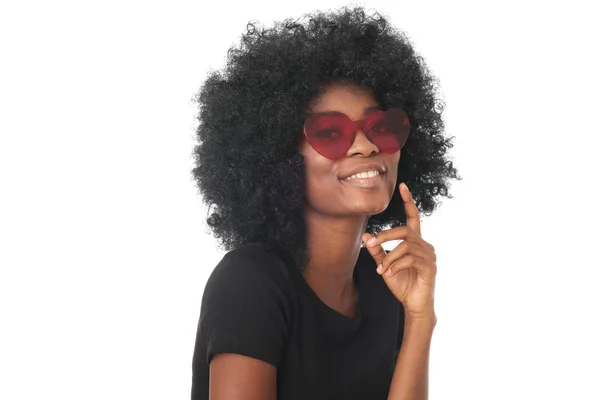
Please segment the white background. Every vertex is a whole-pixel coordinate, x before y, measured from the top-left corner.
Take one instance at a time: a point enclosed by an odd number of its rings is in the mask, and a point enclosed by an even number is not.
[[[315,0],[275,3],[259,1],[245,3],[186,1],[7,2],[0,5],[0,325],[0,399],[188,399],[191,385],[191,360],[203,288],[208,275],[222,256],[205,225],[206,210],[191,179],[196,106],[191,100],[210,69],[223,67],[228,47],[237,44],[249,19],[269,25],[272,21],[345,4],[337,1]],[[445,120],[448,134],[456,136],[452,157],[464,180],[452,185],[453,199],[445,200],[437,212],[423,221],[423,237],[436,247],[439,269],[436,302],[439,323],[433,337],[430,371],[431,399],[600,399],[598,260],[598,112],[599,78],[597,17],[590,2],[373,1],[365,4],[389,16],[391,24],[406,31],[440,82],[446,104]]]

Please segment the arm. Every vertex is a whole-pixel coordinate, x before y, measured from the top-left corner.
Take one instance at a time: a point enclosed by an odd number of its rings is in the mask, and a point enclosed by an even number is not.
[[[404,327],[404,335],[402,345],[400,349],[392,379],[388,400],[424,400],[428,399],[428,370],[430,345],[433,332],[436,322],[436,316],[422,319],[414,319],[407,316]]]
[[[209,400],[276,400],[277,396],[276,391],[276,367],[264,361],[242,355],[230,353],[222,353],[214,356],[210,365],[210,379]]]
[[[437,258],[434,247],[422,238],[421,233],[419,212],[406,184],[402,183],[399,188],[403,200],[406,213],[406,225],[379,232],[376,237],[366,232],[363,236],[366,246],[378,266],[377,271],[381,274],[389,289],[403,306],[405,313],[403,338],[392,379],[388,400],[426,400],[428,396],[428,369],[431,338],[437,321],[434,310],[434,293],[437,270]],[[381,245],[388,241],[400,239],[403,241],[388,253]]]
[[[202,398],[236,400],[251,400],[255,399],[276,400],[276,382],[277,370],[288,334],[291,317],[289,294],[286,290],[289,286],[285,268],[275,256],[265,252],[261,245],[245,245],[227,254],[211,274],[204,291],[196,348],[198,352],[194,359],[197,364],[196,370],[202,370],[204,375],[198,378],[198,392],[202,391]]]

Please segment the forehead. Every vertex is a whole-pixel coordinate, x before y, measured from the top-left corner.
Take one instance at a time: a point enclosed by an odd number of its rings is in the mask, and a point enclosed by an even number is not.
[[[312,103],[310,110],[313,113],[341,112],[353,119],[358,119],[363,116],[369,111],[381,108],[374,95],[368,90],[352,85],[346,85],[334,84],[326,88]]]

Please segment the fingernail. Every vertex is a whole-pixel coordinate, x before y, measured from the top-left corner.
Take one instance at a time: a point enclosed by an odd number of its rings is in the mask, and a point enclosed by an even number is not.
[[[392,269],[390,268],[388,268],[387,272],[386,270],[386,275],[389,276],[393,275],[392,274]]]
[[[367,246],[370,246],[368,247],[375,245],[377,243],[377,239],[374,237],[370,239],[367,242]]]
[[[382,265],[380,263],[377,268],[377,271],[380,275],[383,269]]]

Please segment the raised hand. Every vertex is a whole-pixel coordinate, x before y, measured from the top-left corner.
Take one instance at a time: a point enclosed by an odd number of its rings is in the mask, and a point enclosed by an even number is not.
[[[368,233],[363,234],[362,239],[378,266],[377,272],[382,275],[388,287],[397,299],[403,304],[407,317],[418,318],[435,318],[434,305],[435,280],[437,271],[436,258],[434,247],[422,239],[419,214],[417,207],[406,185],[402,183],[399,188],[404,204],[407,220],[407,225],[386,230],[381,232],[374,237]],[[403,240],[396,247],[387,254],[381,244],[391,240]]]

